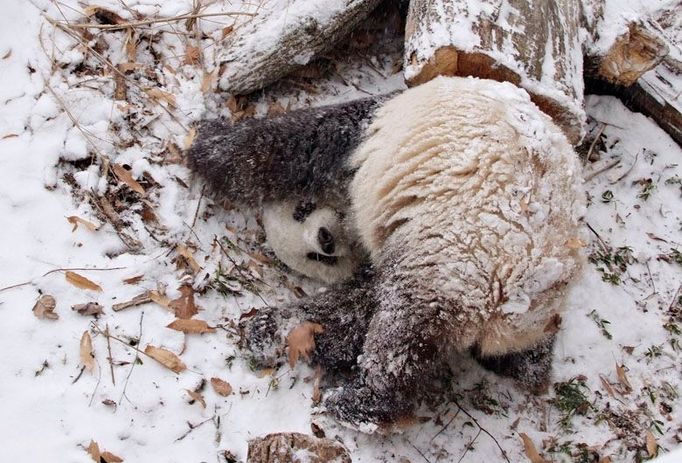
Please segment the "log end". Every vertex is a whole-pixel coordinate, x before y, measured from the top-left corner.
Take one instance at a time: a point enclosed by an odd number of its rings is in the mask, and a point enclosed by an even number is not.
[[[427,62],[420,65],[417,61],[415,54],[410,55],[410,65],[413,69],[420,68],[418,72],[406,79],[407,86],[415,86],[426,82],[440,75],[465,77],[472,76],[480,78],[512,83],[517,86],[523,87],[522,80],[518,74],[510,69],[497,63],[494,59],[482,53],[475,52],[471,53],[458,51],[454,46],[439,47]],[[555,99],[534,92],[526,88],[534,103],[544,112],[549,115],[562,130],[572,144],[578,144],[583,137],[583,114],[575,111]]]

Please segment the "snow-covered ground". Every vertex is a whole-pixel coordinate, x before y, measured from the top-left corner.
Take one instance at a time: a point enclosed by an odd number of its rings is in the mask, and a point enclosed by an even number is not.
[[[609,97],[588,97],[592,139],[597,138],[586,166],[592,262],[572,292],[556,350],[553,392],[536,398],[465,359],[455,367],[451,398],[420,408],[419,417],[399,434],[371,437],[339,427],[312,406],[314,371],[303,365],[272,372],[253,372],[240,356],[234,325],[240,315],[266,303],[274,305],[318,290],[317,286],[273,265],[254,213],[227,210],[212,201],[182,164],[181,151],[191,140],[191,124],[204,115],[260,114],[401,89],[400,54],[388,48],[356,50],[352,59],[331,57],[331,71],[314,81],[297,78],[253,100],[230,100],[215,91],[217,50],[224,36],[234,35],[251,16],[205,16],[193,24],[185,21],[137,26],[133,32],[90,30],[90,35],[49,23],[83,21],[83,5],[77,1],[11,0],[0,17],[0,313],[2,322],[0,376],[0,461],[89,461],[89,442],[128,461],[187,462],[245,460],[248,439],[277,431],[311,432],[312,422],[350,448],[355,461],[504,461],[500,448],[512,462],[528,459],[520,434],[524,433],[546,459],[573,461],[630,461],[647,458],[656,446],[662,455],[682,442],[682,150],[652,122]],[[110,9],[128,20],[175,16],[193,11],[192,0],[103,1],[92,4]],[[165,327],[175,319],[167,300],[187,311],[193,308],[178,288],[191,284],[199,318],[217,330],[203,334],[185,334]],[[252,12],[289,6],[286,0],[263,2],[215,2],[200,13],[221,11]],[[149,344],[177,354],[187,368],[177,374],[143,353]],[[54,297],[58,319],[38,318],[32,310],[42,294]],[[114,312],[112,306],[152,290],[155,301]],[[72,306],[96,301],[104,312],[97,317],[78,313]],[[230,382],[232,393],[223,397],[211,386],[211,377]],[[84,368],[90,359],[87,337],[91,338],[94,368]]]

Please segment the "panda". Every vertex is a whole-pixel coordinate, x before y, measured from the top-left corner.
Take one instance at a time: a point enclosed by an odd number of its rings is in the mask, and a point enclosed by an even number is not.
[[[219,196],[251,206],[295,200],[309,200],[347,213],[347,228],[369,257],[370,266],[361,266],[351,279],[333,285],[325,293],[275,309],[267,309],[242,323],[249,352],[257,363],[273,363],[284,353],[287,329],[300,319],[318,323],[325,329],[317,335],[314,361],[331,371],[350,371],[344,384],[327,395],[323,406],[339,421],[369,432],[410,415],[429,383],[456,354],[471,353],[485,368],[514,379],[526,390],[545,391],[549,383],[553,346],[568,290],[584,265],[582,217],[586,204],[578,158],[561,130],[531,102],[527,92],[510,84],[475,78],[439,77],[400,93],[293,112],[270,119],[247,121],[233,125],[213,121],[202,126],[188,154],[190,168],[202,175]]]
[[[364,258],[361,247],[357,241],[351,240],[345,229],[344,214],[329,207],[318,206],[314,203],[299,201],[285,201],[265,204],[263,208],[262,221],[268,242],[277,257],[291,269],[306,276],[331,284],[350,279]]]

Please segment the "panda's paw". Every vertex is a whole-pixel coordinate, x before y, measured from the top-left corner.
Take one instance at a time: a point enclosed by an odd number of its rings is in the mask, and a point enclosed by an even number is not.
[[[280,319],[275,310],[269,308],[263,310],[252,317],[242,320],[239,324],[241,335],[241,343],[245,357],[253,369],[275,368],[281,364],[283,360],[284,348],[280,327]]]
[[[404,415],[405,409],[388,397],[383,397],[376,393],[366,386],[355,387],[351,386],[346,386],[333,391],[326,399],[324,404],[327,412],[338,421],[345,425],[365,433],[384,432],[399,418]]]

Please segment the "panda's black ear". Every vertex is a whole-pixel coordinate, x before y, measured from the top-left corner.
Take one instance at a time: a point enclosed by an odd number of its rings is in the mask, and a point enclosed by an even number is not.
[[[305,222],[309,215],[316,209],[316,205],[314,202],[306,201],[300,201],[296,206],[292,215],[294,220],[301,223]]]

